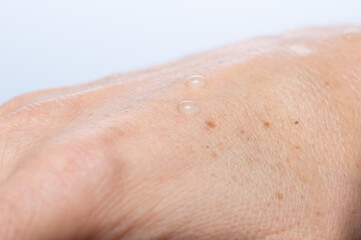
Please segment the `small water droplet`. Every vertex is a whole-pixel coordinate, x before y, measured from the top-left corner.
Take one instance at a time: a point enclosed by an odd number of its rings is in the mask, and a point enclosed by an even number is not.
[[[189,115],[195,114],[199,112],[200,110],[200,108],[192,101],[183,101],[179,103],[178,110],[182,113]]]
[[[348,28],[350,29],[346,29],[343,33],[343,38],[347,40],[354,40],[361,39],[361,29],[359,28]]]
[[[206,84],[205,78],[203,76],[199,75],[194,75],[190,77],[189,77],[186,83],[187,85],[188,86],[195,89],[203,88]]]
[[[311,54],[312,54],[312,50],[307,47],[303,45],[293,45],[289,47],[290,51],[296,54],[296,55],[303,56],[307,56]]]

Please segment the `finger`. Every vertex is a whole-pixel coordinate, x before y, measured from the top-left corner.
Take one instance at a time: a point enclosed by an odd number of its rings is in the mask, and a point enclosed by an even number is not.
[[[92,204],[92,194],[97,187],[94,183],[96,179],[99,185],[102,183],[99,173],[95,173],[90,170],[86,164],[82,165],[75,164],[81,159],[74,159],[75,155],[66,157],[63,150],[59,154],[60,148],[57,150],[48,150],[40,157],[30,160],[25,164],[9,179],[0,188],[0,238],[3,240],[16,240],[81,239],[88,239],[86,235],[91,233],[96,230],[95,224],[90,217],[91,209],[95,210],[97,206]],[[98,172],[102,172],[101,166],[99,166]],[[51,155],[46,158],[45,155]]]

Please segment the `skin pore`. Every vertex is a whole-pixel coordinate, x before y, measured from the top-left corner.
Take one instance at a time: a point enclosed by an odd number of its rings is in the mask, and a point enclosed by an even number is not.
[[[2,240],[94,239],[117,240],[189,239],[262,240],[356,240],[361,238],[361,96],[361,27],[346,26],[305,29],[241,42],[150,69],[110,76],[90,83],[30,93],[14,98],[0,107],[0,236]]]

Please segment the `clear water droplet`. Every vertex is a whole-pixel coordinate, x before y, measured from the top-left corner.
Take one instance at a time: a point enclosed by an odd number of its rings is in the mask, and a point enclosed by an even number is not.
[[[197,104],[196,104],[192,101],[183,101],[179,103],[178,110],[182,113],[189,115],[195,114],[201,111],[200,110],[200,109]]]
[[[346,29],[343,33],[343,38],[347,40],[361,40],[361,29],[359,28],[348,28],[350,29]]]
[[[186,83],[188,87],[195,88],[193,89],[198,89],[202,88],[206,85],[206,81],[204,77],[200,75],[194,75],[190,77],[189,77]]]
[[[296,44],[298,45],[293,45],[289,47],[290,51],[297,55],[302,56],[307,56],[311,54],[312,54],[312,50],[306,46],[304,45],[300,45]]]

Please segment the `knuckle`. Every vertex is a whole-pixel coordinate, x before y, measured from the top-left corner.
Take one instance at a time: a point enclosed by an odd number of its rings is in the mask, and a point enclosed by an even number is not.
[[[25,102],[25,99],[27,99],[31,97],[32,95],[32,93],[27,93],[15,97],[7,101],[1,105],[0,106],[0,116],[5,114],[9,112],[13,109],[16,109],[16,106],[19,106],[20,104]]]
[[[60,121],[71,118],[75,117],[79,111],[79,106],[77,106],[76,101],[71,101],[64,97],[55,98],[35,103],[29,104],[18,109],[14,111],[8,113],[0,117],[0,127],[5,126],[15,130],[33,128],[37,126],[47,126]]]
[[[63,88],[56,88],[39,90],[27,93],[22,94],[11,99],[6,102],[2,105],[0,105],[0,116],[4,115],[13,111],[15,111],[20,108],[27,105],[45,100],[50,98],[55,95],[53,94],[55,93],[59,93],[60,91],[61,90],[69,88],[67,87]]]
[[[123,135],[122,130],[114,128],[110,129],[96,129],[88,127],[82,127],[74,131],[72,130],[48,140],[40,154],[40,158],[49,163],[58,170],[65,172],[81,172],[93,173],[98,171],[110,174],[114,171],[119,171],[124,161],[120,153],[115,153],[115,141]]]

